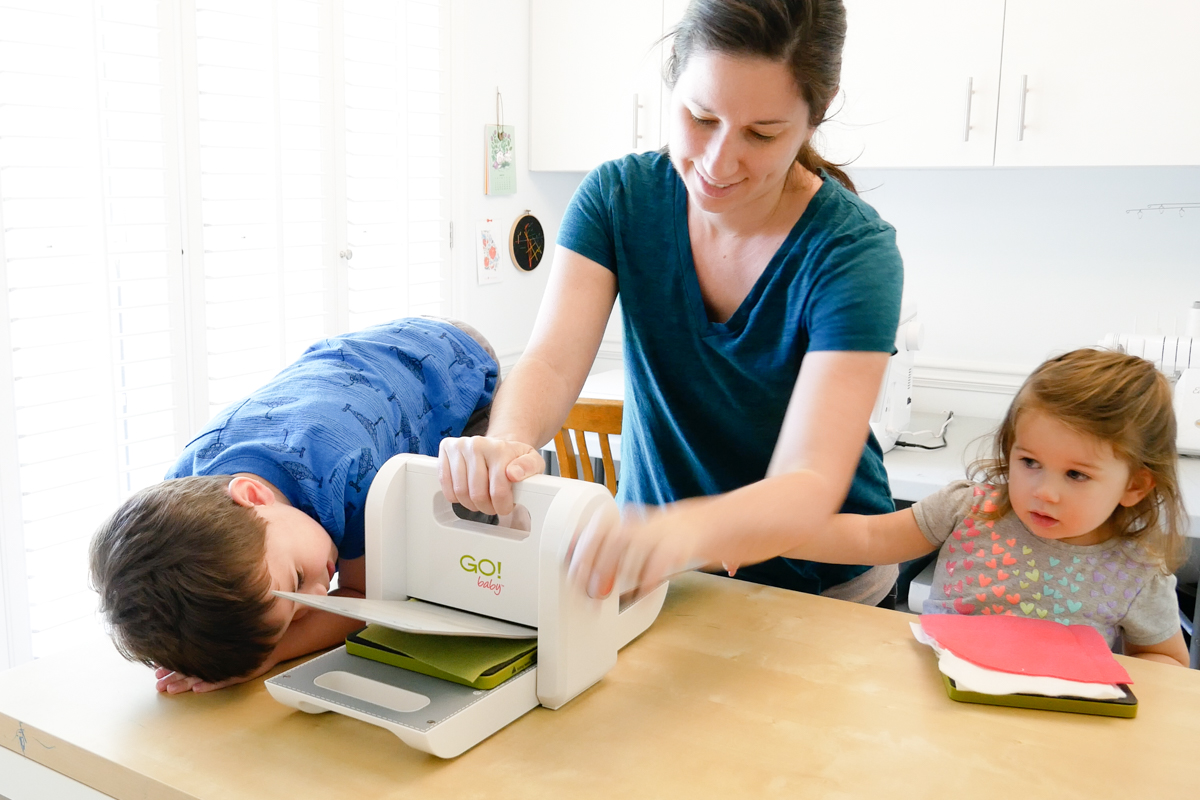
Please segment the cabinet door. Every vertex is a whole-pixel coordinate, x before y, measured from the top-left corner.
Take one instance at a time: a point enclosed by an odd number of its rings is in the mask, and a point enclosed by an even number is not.
[[[660,38],[662,34],[662,0],[608,0],[604,4],[587,0],[530,0],[531,35],[530,169],[550,171],[587,171],[605,161],[632,152],[659,147],[661,118]]]
[[[814,143],[832,161],[862,167],[991,166],[1005,0],[846,0],[848,23],[840,90]]]
[[[1091,0],[1077,3],[1064,0],[1008,0],[995,162],[999,166],[1144,165],[1200,165],[1200,3],[1175,0]]]

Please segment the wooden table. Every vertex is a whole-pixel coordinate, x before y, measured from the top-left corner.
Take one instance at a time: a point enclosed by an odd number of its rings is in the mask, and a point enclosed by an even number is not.
[[[335,714],[310,716],[275,703],[259,681],[209,695],[156,696],[148,670],[122,661],[108,645],[43,660],[0,674],[0,745],[119,798],[522,798],[844,798],[1193,797],[1196,781],[1191,769],[1200,737],[1200,673],[1123,657],[1142,705],[1134,721],[959,704],[946,698],[931,651],[912,639],[909,615],[762,587],[715,576],[689,575],[674,582],[659,622],[622,652],[617,665],[604,680],[557,712],[538,708],[454,761],[443,761],[410,749],[384,730]]]

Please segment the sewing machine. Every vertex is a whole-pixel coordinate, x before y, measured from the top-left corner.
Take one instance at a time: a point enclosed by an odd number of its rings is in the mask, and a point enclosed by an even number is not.
[[[1177,451],[1183,455],[1200,456],[1200,303],[1196,303],[1189,319],[1188,336],[1180,337],[1148,336],[1132,334],[1108,334],[1101,341],[1102,346],[1145,358],[1175,381],[1173,403],[1177,426]]]
[[[923,340],[923,327],[918,318],[918,306],[905,304],[902,308],[894,346],[896,351],[889,359],[882,385],[870,418],[870,426],[884,453],[890,451],[910,424],[912,401],[912,380],[914,361],[913,353],[920,348]]]
[[[266,681],[267,688],[277,701],[309,713],[335,711],[388,729],[410,746],[443,758],[455,757],[540,704],[556,710],[602,678],[615,665],[617,651],[652,624],[666,596],[666,583],[624,609],[615,590],[606,600],[594,600],[566,578],[566,552],[574,537],[597,515],[618,515],[614,499],[602,485],[544,475],[533,476],[514,486],[514,501],[529,512],[530,530],[524,531],[460,519],[441,493],[435,458],[400,454],[384,464],[371,486],[366,507],[367,599],[284,595],[310,605],[407,632],[537,639],[537,662],[491,690],[477,689],[348,654],[343,646]]]

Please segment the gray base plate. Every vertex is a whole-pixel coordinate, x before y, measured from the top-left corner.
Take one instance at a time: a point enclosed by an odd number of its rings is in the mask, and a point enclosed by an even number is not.
[[[495,692],[501,691],[510,682],[536,668],[532,666],[491,690],[480,690],[348,654],[343,646],[269,679],[267,683],[287,688],[332,704],[345,707],[418,732],[425,733]],[[325,674],[339,671],[345,672],[422,695],[429,698],[430,703],[418,711],[402,712],[316,685],[315,681]]]

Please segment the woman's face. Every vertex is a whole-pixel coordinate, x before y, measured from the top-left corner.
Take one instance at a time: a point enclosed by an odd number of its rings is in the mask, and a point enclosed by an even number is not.
[[[672,92],[669,145],[672,162],[688,188],[689,198],[706,212],[719,213],[736,210],[756,200],[779,196],[800,148],[811,135],[808,105],[799,93],[789,68],[783,63],[756,57],[736,57],[702,50],[691,55]]]

